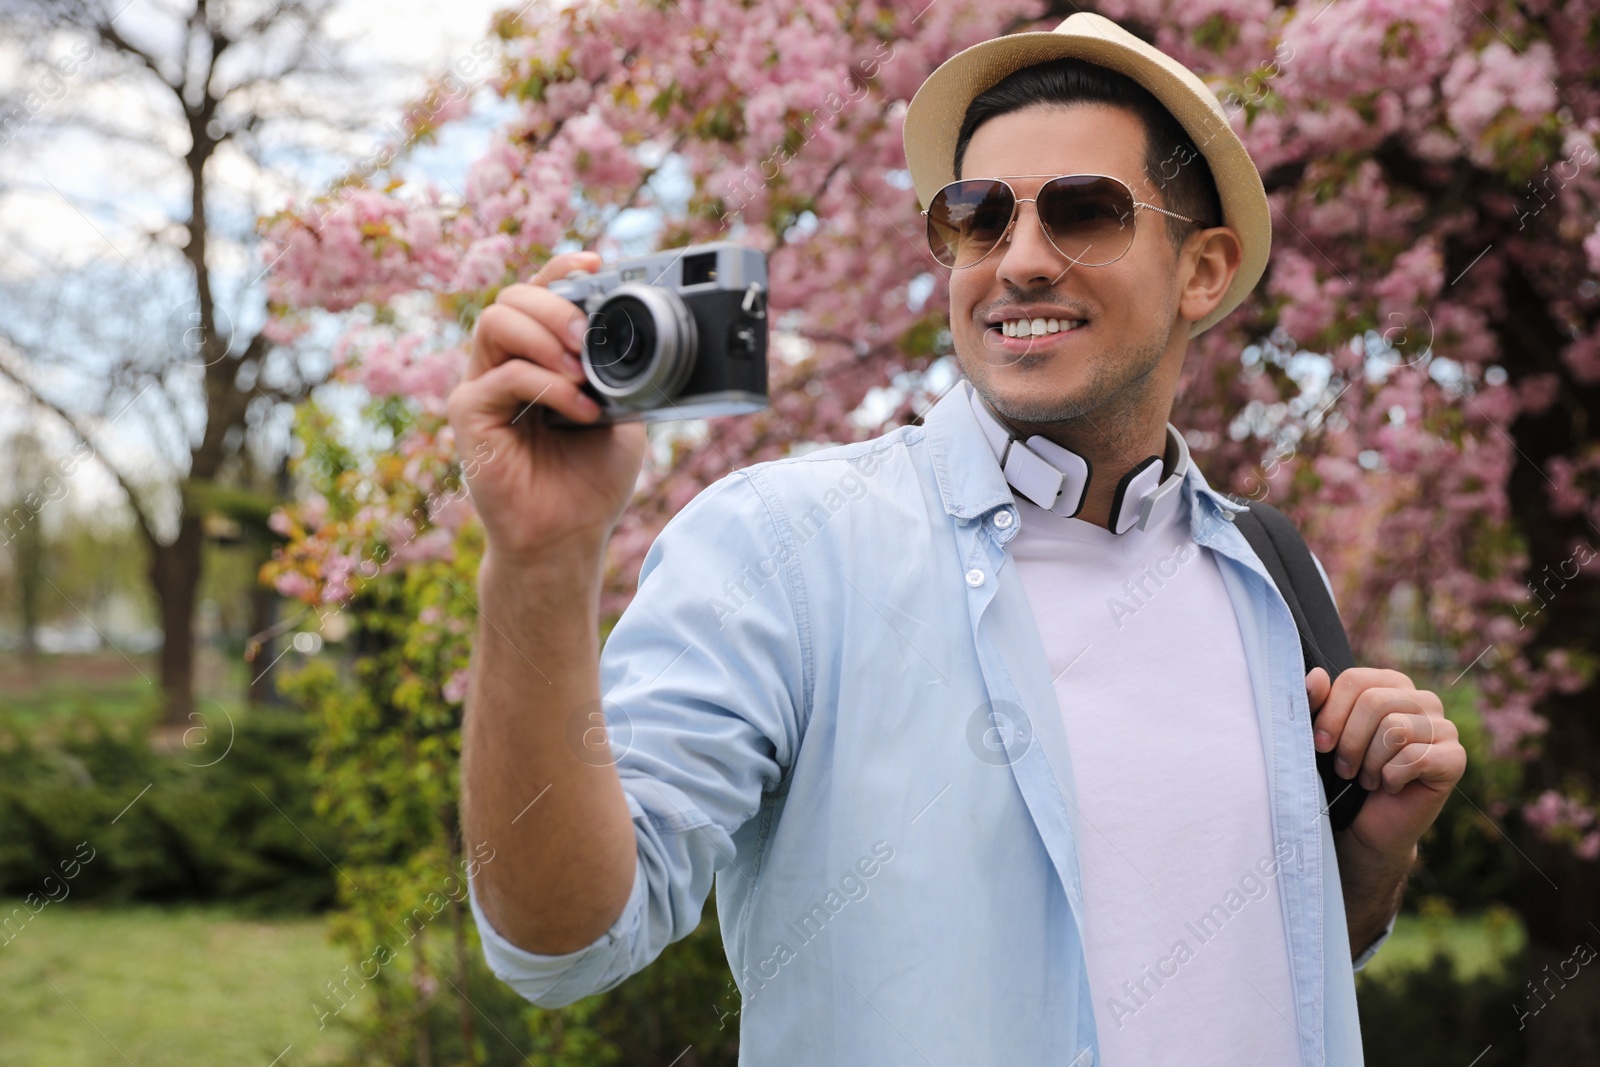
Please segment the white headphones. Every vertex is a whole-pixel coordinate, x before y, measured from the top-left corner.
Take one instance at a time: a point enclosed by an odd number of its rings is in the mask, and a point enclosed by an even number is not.
[[[1085,501],[1092,472],[1089,461],[1043,436],[1033,435],[1024,443],[997,417],[970,382],[963,382],[978,422],[1012,488],[1043,509],[1066,518],[1077,516]],[[1182,434],[1168,422],[1166,453],[1173,458],[1171,474],[1162,480],[1162,457],[1151,455],[1130,469],[1118,482],[1112,502],[1110,530],[1118,535],[1136,527],[1143,530],[1164,521],[1176,508],[1181,498],[1178,491],[1189,469],[1190,455]]]

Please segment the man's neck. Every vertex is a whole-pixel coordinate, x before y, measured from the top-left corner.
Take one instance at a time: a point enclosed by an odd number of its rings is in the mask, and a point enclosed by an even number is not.
[[[1023,422],[1000,416],[1003,423],[1023,441],[1034,435],[1042,436],[1088,460],[1092,471],[1086,499],[1076,518],[1109,529],[1112,505],[1117,485],[1125,473],[1151,455],[1161,457],[1164,478],[1167,474],[1166,423],[1165,412],[1152,412],[1105,416],[1084,415],[1068,421],[1041,423]]]

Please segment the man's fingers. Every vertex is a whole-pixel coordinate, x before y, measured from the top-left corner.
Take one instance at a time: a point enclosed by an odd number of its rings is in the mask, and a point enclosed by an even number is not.
[[[551,368],[581,375],[581,367],[574,358],[581,349],[581,335],[568,330],[583,314],[572,302],[549,291],[547,286],[575,272],[593,272],[601,266],[601,257],[595,252],[574,252],[552,257],[524,283],[513,284],[501,291],[493,305],[483,311],[475,330],[473,351],[464,377],[471,379],[514,356],[529,359]]]
[[[1364,692],[1377,687],[1414,690],[1414,686],[1408,677],[1397,671],[1369,668],[1351,668],[1342,672],[1334,682],[1320,712],[1315,713],[1314,727],[1317,732],[1326,734],[1336,742],[1340,742],[1357,700]],[[1352,759],[1352,768],[1357,764],[1360,752],[1364,750],[1364,743]],[[1318,743],[1318,751],[1328,751],[1331,745],[1327,749]]]
[[[1364,765],[1368,753],[1378,737],[1381,725],[1392,715],[1436,716],[1443,720],[1442,705],[1434,693],[1418,690],[1378,687],[1365,690],[1359,695],[1337,739],[1335,769],[1341,777],[1354,778]]]
[[[1451,788],[1463,777],[1466,763],[1466,751],[1459,743],[1429,744],[1419,742],[1405,746],[1394,758],[1384,765],[1381,774],[1381,786],[1388,794],[1397,794],[1410,782],[1419,780],[1431,784]]]
[[[466,377],[473,378],[513,358],[529,360],[548,369],[579,379],[583,377],[581,366],[566,344],[549,326],[549,318],[531,314],[506,300],[507,289],[496,302],[481,313],[476,330],[472,356]],[[562,314],[556,305],[569,303],[545,290],[522,285],[523,293],[542,297],[550,306],[538,308],[548,316]],[[537,302],[524,297],[523,302],[537,306]]]
[[[457,387],[449,401],[451,423],[458,426],[470,424],[474,418],[488,416],[498,423],[508,423],[533,416],[526,413],[530,405],[541,405],[553,408],[579,421],[590,422],[599,414],[599,408],[571,379],[524,360],[512,359]]]
[[[590,327],[589,317],[584,310],[565,298],[538,286],[526,284],[508,286],[497,297],[497,304],[506,304],[528,315],[549,330],[572,355],[580,355]]]
[[[1381,776],[1385,766],[1397,757],[1400,752],[1416,744],[1427,745],[1446,742],[1453,743],[1459,738],[1455,725],[1445,718],[1424,713],[1411,713],[1392,711],[1382,718],[1363,759],[1358,780],[1363,787],[1370,790],[1378,788],[1383,780]]]
[[[575,269],[592,273],[598,269],[602,261],[600,253],[589,251],[577,251],[557,255],[548,260],[527,280],[529,284],[543,286],[562,280]]]

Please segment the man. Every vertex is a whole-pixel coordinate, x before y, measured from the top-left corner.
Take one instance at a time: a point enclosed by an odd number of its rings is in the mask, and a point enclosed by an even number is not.
[[[639,424],[561,431],[517,416],[533,403],[592,420],[578,389],[584,316],[537,284],[510,286],[482,317],[469,375],[450,400],[463,453],[492,454],[470,481],[489,539],[480,582],[482,615],[462,754],[465,832],[501,857],[472,881],[472,905],[492,968],[534,1003],[555,1007],[615,985],[695,927],[715,874],[721,926],[741,999],[717,1010],[738,1020],[743,1064],[1360,1064],[1353,975],[1390,929],[1418,840],[1463,772],[1464,754],[1437,698],[1386,669],[1303,674],[1301,641],[1279,594],[1232,518],[1242,508],[1208,487],[1168,418],[1188,340],[1242,301],[1264,270],[1270,231],[1260,179],[1214,97],[1192,73],[1101,17],[1076,13],[1052,33],[1017,34],[968,49],[933,73],[906,114],[907,154],[935,256],[950,269],[951,328],[964,377],[916,424],[870,440],[743,468],[707,488],[668,523],[644,560],[637,596],[598,652],[597,620],[603,546],[632,491],[646,441]],[[1354,824],[1334,838],[1313,753],[1332,750],[1368,796]],[[599,265],[580,252],[552,259],[540,280]]]

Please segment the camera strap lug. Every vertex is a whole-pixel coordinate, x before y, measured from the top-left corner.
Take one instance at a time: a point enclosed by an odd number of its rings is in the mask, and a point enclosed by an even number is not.
[[[745,292],[741,307],[746,314],[763,320],[766,316],[765,307],[761,300],[760,286],[756,283],[751,283]]]

